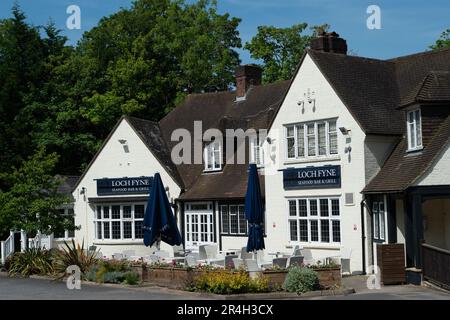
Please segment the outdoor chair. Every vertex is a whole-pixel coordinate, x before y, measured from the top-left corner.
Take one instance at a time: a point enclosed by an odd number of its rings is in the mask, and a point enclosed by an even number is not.
[[[153,264],[159,262],[159,257],[155,255],[147,255],[149,256],[144,256],[143,259],[144,262],[149,264]]]
[[[288,258],[292,256],[301,255],[300,251],[303,249],[303,248],[298,245],[295,245],[293,249],[292,254],[283,254],[282,258]]]
[[[123,253],[124,257],[129,258],[132,256],[135,256],[136,255],[135,250],[124,250]]]
[[[223,264],[225,259],[225,256],[221,255],[218,254],[218,249],[217,245],[206,245],[201,248],[200,247],[199,247],[200,261],[206,264]],[[207,257],[205,259],[201,259],[202,255]],[[202,250],[201,252],[200,249]]]
[[[171,257],[170,256],[169,252],[164,250],[157,250],[159,251],[155,251],[154,255],[158,257],[159,262],[161,262],[166,261],[164,262],[169,262]]]
[[[226,255],[223,260],[214,262],[213,265],[216,266],[222,267],[228,269],[233,269],[235,268],[234,264],[233,259],[238,258],[238,255]]]
[[[293,256],[289,258],[289,267],[294,266],[302,266],[304,259],[304,257],[299,255],[297,256]]]
[[[287,264],[288,258],[274,258],[272,264],[274,266],[276,266],[283,269],[286,268]]]
[[[326,258],[327,263],[331,263],[331,262],[342,265],[341,266],[341,273],[344,274],[351,274],[350,264],[350,260],[352,251],[352,248],[342,247],[340,249],[339,255],[335,256],[331,256]]]
[[[309,265],[313,265],[315,264],[315,260],[312,255],[312,253],[310,249],[300,249],[300,255],[303,256],[304,260],[303,259],[304,264]]]
[[[207,259],[206,246],[208,245],[200,245],[199,248],[199,258],[197,259],[201,260],[205,260]]]
[[[238,269],[242,267],[243,265],[244,267],[244,260],[240,258],[232,258],[233,264],[235,269]]]
[[[248,259],[253,259],[253,253],[251,252],[247,252],[247,248],[246,247],[242,247],[240,254],[240,258],[245,260]]]
[[[273,261],[268,261],[264,260],[264,254],[262,250],[260,250],[256,252],[256,260],[260,268],[265,268],[272,267],[273,263]]]
[[[116,260],[120,260],[124,259],[123,254],[121,253],[114,253],[112,256],[113,259]]]
[[[95,258],[98,259],[102,259],[103,257],[103,255],[101,251],[97,251],[95,254]]]
[[[197,266],[197,261],[195,257],[196,256],[189,255],[185,257],[185,265],[187,265],[189,267],[193,267]]]
[[[248,259],[244,261],[245,267],[246,265],[246,269],[249,273],[249,277],[254,278],[258,276],[258,275],[262,270],[258,265],[257,260],[249,259]]]

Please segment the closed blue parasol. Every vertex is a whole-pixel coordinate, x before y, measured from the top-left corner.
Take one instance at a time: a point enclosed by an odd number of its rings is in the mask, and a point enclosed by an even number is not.
[[[159,173],[156,173],[153,180],[149,199],[144,218],[144,244],[147,246],[151,246],[157,241],[158,248],[161,240],[171,245],[181,245],[182,241],[181,236],[179,231],[170,205]]]
[[[259,179],[256,164],[250,164],[247,189],[245,200],[245,213],[249,226],[248,235],[247,252],[255,251],[265,249],[263,230],[264,214]]]

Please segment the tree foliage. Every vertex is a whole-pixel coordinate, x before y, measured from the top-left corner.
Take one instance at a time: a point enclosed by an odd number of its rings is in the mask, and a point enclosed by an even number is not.
[[[435,44],[431,45],[430,48],[434,50],[450,47],[450,29],[447,29],[441,34],[438,40],[436,40]]]
[[[305,50],[319,30],[328,30],[329,26],[325,24],[320,26],[314,26],[308,29],[307,23],[302,23],[285,28],[279,28],[271,26],[259,26],[257,35],[252,38],[250,42],[246,43],[245,48],[250,51],[252,58],[262,60],[263,64],[263,83],[269,83],[283,80],[287,80],[292,77],[296,67],[300,60]],[[311,31],[306,34],[305,31]]]
[[[38,231],[49,234],[53,232],[60,232],[67,229],[73,229],[75,225],[68,219],[62,219],[59,210],[62,204],[69,202],[67,197],[58,193],[58,187],[62,181],[54,176],[52,172],[58,160],[58,156],[54,153],[47,155],[45,149],[41,148],[32,156],[24,162],[20,168],[16,168],[10,173],[6,173],[0,174],[0,178],[9,187],[7,192],[0,192],[0,230],[24,230],[30,233],[34,233]]]
[[[236,49],[241,47],[241,41],[237,30],[240,20],[227,14],[218,14],[215,0],[202,0],[195,2],[180,0],[136,0],[129,9],[122,9],[110,16],[102,18],[96,27],[85,33],[76,47],[67,45],[67,40],[51,21],[45,27],[36,27],[28,23],[24,13],[17,4],[12,9],[12,18],[0,19],[0,176],[0,233],[13,228],[32,230],[60,227],[53,215],[54,209],[61,200],[38,190],[54,190],[49,178],[57,174],[80,174],[121,115],[132,115],[158,121],[188,93],[226,90],[234,84],[234,69],[240,62]],[[47,215],[43,213],[45,205],[50,209]],[[40,218],[33,218],[38,213]]]

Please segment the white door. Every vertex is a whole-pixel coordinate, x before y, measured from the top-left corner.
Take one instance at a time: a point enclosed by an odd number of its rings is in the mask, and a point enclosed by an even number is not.
[[[187,249],[197,249],[199,245],[206,244],[210,244],[214,243],[214,221],[213,217],[214,211],[212,202],[201,202],[196,203],[185,203],[185,241]]]

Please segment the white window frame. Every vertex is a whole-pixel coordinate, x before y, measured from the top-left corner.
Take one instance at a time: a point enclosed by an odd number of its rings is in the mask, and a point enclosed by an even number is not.
[[[373,227],[373,239],[377,241],[384,242],[387,240],[387,232],[386,223],[387,219],[386,212],[387,212],[386,208],[386,204],[384,200],[379,200],[381,201],[376,201],[372,202]],[[380,209],[382,204],[382,206],[383,210]]]
[[[95,234],[95,241],[116,242],[139,241],[143,241],[143,238],[136,238],[135,223],[141,221],[143,224],[144,217],[140,218],[135,218],[135,206],[140,205],[144,206],[144,216],[145,214],[146,206],[146,202],[138,202],[134,203],[111,203],[95,204],[94,226]],[[113,238],[112,222],[120,222],[120,238],[116,239]],[[132,233],[131,238],[124,238],[124,222],[131,222],[131,229]],[[112,219],[112,206],[120,206],[120,219]],[[123,218],[123,206],[131,206],[131,218]],[[104,223],[109,223],[109,238],[105,238],[104,227]],[[109,213],[108,218],[104,218],[104,210],[105,206],[109,208]],[[98,225],[99,221],[101,224],[101,238],[98,237]],[[101,218],[99,219],[97,215],[99,205],[101,208]]]
[[[72,207],[64,207],[66,208],[62,208],[59,210],[64,210],[64,214],[61,215],[65,218],[71,217],[74,219],[75,219],[74,208]],[[55,237],[54,239],[58,241],[59,240],[70,240],[76,238],[74,237],[70,237],[69,234],[70,231],[66,229],[65,231],[64,229],[64,237]],[[69,210],[72,210],[72,214],[69,214]],[[75,230],[72,231],[75,232]]]
[[[207,143],[204,148],[203,154],[204,164],[204,172],[207,172],[220,171],[222,168],[223,157],[222,152],[222,145],[220,141],[213,141]],[[217,166],[216,159],[216,152],[218,148],[219,154],[219,159],[218,164]],[[211,167],[208,166],[211,165]]]
[[[307,245],[305,244],[313,244],[329,246],[333,246],[340,245],[342,241],[342,202],[339,196],[320,196],[316,197],[286,198],[288,218],[288,239],[290,243]],[[308,241],[301,241],[300,220],[307,220]],[[324,220],[328,221],[328,226],[329,242],[322,242],[322,232],[321,227]],[[325,198],[328,202],[328,216],[321,216],[320,207],[320,200]],[[307,208],[307,216],[299,216],[299,200],[305,200]],[[333,221],[339,221],[339,241],[334,241],[333,234]],[[311,221],[317,221],[317,230],[318,240],[312,240],[311,233],[312,229],[311,225]],[[291,221],[297,221],[297,240],[292,240],[291,233]],[[339,215],[332,215],[332,200],[337,200],[339,203]],[[290,201],[295,201],[296,209],[296,216],[291,216],[289,211],[290,205]],[[317,207],[317,215],[311,215],[311,201],[316,201]]]
[[[220,213],[221,223],[221,227],[220,231],[221,235],[231,235],[235,236],[240,235],[244,236],[248,235],[248,223],[246,219],[245,220],[245,226],[241,225],[240,213],[243,213],[245,218],[245,205],[243,204],[234,204],[230,203],[232,204],[222,204],[219,206],[220,210],[219,215]],[[236,214],[232,214],[237,216],[237,231],[239,232],[232,232],[231,223],[231,207],[237,207],[237,211]],[[222,209],[225,207],[227,208],[228,222],[228,232],[224,232],[223,229],[224,224],[223,217],[223,213]],[[243,233],[242,229],[244,229]]]
[[[408,111],[406,117],[407,135],[408,147],[408,151],[414,151],[419,150],[423,148],[422,141],[422,125],[421,112],[420,108]],[[414,115],[412,121],[410,121],[410,115]],[[411,139],[414,138],[414,141]]]
[[[184,231],[187,248],[193,248],[198,246],[202,244],[209,244],[216,243],[217,237],[215,233],[216,232],[215,221],[214,222],[215,216],[214,208],[212,202],[192,202],[184,204],[184,214],[185,218],[184,225]],[[206,231],[203,232],[201,228],[201,217],[206,215]],[[205,241],[202,240],[202,233],[206,236],[207,240]],[[195,208],[192,206],[200,206],[198,205],[205,206],[205,208]]]
[[[336,152],[334,153],[331,152],[330,137],[331,134],[337,134],[337,117],[332,119],[328,119],[306,122],[285,125],[285,159],[289,161],[292,160],[297,160],[320,159],[326,158],[337,157],[339,153],[338,150],[338,145],[337,140]],[[325,124],[325,147],[326,151],[324,155],[319,155],[319,134],[318,125],[320,124]],[[298,133],[303,137],[304,152],[303,156],[300,156],[298,150]],[[288,138],[294,139],[294,156],[289,158],[288,142]],[[308,140],[311,136],[314,140],[314,155],[309,155],[309,145]],[[330,131],[330,123],[335,121],[336,127],[334,131]],[[310,126],[314,126],[314,134],[308,134],[308,129]],[[293,128],[293,136],[288,136],[288,132],[289,128]],[[298,132],[300,127],[302,126],[303,134]]]

